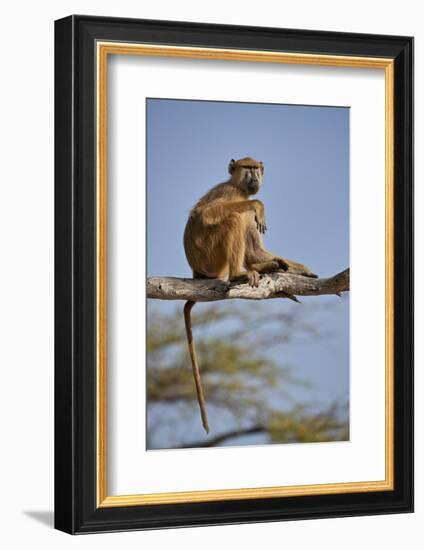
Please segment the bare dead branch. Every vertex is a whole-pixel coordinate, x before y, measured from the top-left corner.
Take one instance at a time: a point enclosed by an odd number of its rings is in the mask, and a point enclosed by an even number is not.
[[[210,447],[214,447],[227,440],[242,436],[260,433],[267,431],[265,427],[261,425],[256,425],[249,428],[240,429],[227,432],[219,435],[213,438],[211,438],[201,441],[197,441],[187,444],[183,444],[177,448],[189,448]]]
[[[191,300],[197,302],[208,302],[229,299],[242,299],[257,300],[277,298],[287,298],[296,300],[296,296],[338,295],[342,292],[349,291],[349,268],[329,278],[320,278],[316,279],[296,274],[279,271],[263,275],[257,287],[252,287],[245,283],[235,282],[231,283],[218,279],[194,279],[170,277],[151,277],[147,279],[147,298],[166,300]]]

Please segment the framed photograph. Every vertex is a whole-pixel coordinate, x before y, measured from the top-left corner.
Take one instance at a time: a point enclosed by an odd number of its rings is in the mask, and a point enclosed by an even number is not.
[[[55,22],[55,527],[71,534],[81,533],[405,512],[413,511],[413,38],[406,37],[79,16],[71,16]]]

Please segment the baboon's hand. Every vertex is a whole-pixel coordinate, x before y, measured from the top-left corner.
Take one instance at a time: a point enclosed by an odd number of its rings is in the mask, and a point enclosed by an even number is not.
[[[262,202],[258,200],[254,201],[255,220],[257,227],[258,231],[263,234],[266,232],[267,228],[265,217],[264,206]]]

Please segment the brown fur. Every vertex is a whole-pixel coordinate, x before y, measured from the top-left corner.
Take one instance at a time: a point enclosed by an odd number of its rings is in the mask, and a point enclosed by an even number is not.
[[[184,233],[184,246],[187,259],[193,271],[193,278],[227,278],[231,281],[240,280],[247,280],[251,286],[258,286],[261,273],[280,270],[298,273],[306,276],[317,277],[306,266],[276,255],[265,249],[261,236],[266,230],[264,204],[258,200],[249,200],[250,196],[256,194],[261,187],[264,170],[263,163],[247,157],[236,161],[232,158],[228,168],[231,176],[229,180],[214,187],[203,196],[191,210]],[[209,431],[206,408],[192,335],[191,310],[196,302],[190,301],[185,304],[184,315],[189,349],[202,421],[205,431]]]
[[[259,273],[280,269],[286,270],[308,276],[315,276],[306,266],[279,256],[265,249],[261,235],[266,229],[264,206],[260,200],[249,200],[249,197],[257,192],[262,184],[263,172],[263,164],[249,157],[230,162],[229,170],[232,177],[227,181],[217,185],[204,195],[191,210],[184,233],[184,245],[187,259],[194,273],[210,278],[227,278],[231,281],[245,278],[253,286],[257,286],[259,279]]]

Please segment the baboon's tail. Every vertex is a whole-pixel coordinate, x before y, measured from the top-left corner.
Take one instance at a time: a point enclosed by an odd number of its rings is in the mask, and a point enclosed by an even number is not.
[[[207,433],[209,432],[208,417],[207,419],[206,405],[201,382],[200,374],[197,361],[195,346],[192,333],[191,316],[191,311],[196,302],[190,300],[186,302],[184,309],[184,315],[187,338],[188,345],[191,361],[194,379],[196,387],[197,397],[200,409],[203,427]]]

